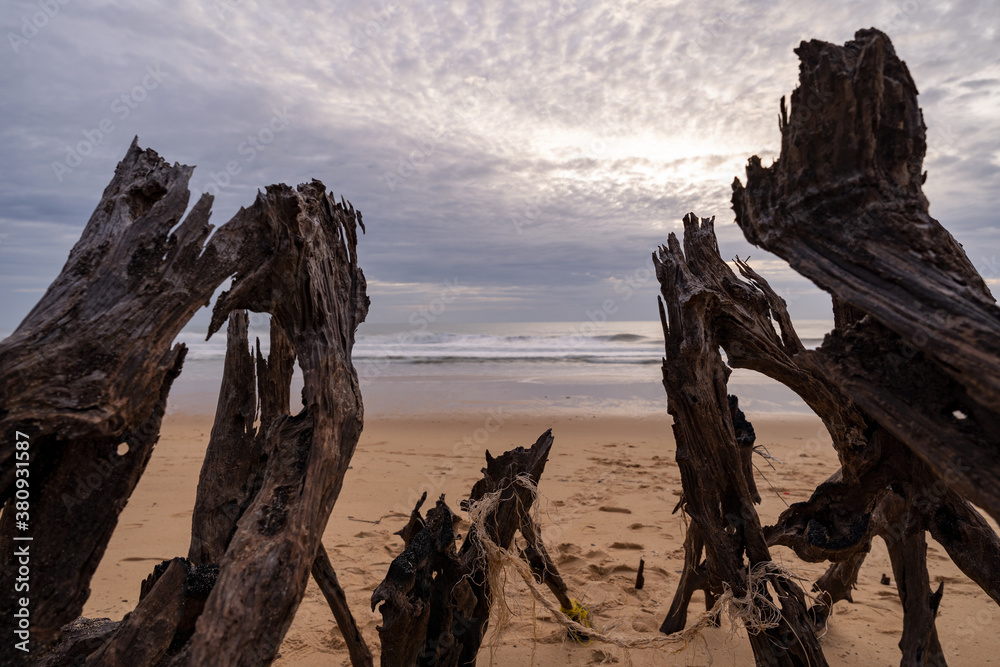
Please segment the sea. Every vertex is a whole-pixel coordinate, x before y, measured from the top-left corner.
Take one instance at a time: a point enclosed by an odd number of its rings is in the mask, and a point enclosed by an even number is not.
[[[367,416],[411,416],[423,414],[465,414],[498,410],[542,416],[546,414],[609,414],[639,417],[666,412],[666,401],[660,375],[664,346],[660,323],[648,321],[427,324],[363,324],[357,332],[353,359],[359,378]],[[225,330],[206,341],[204,328],[187,328],[176,338],[189,348],[184,370],[171,391],[168,412],[214,412],[225,353]],[[748,413],[810,414],[810,410],[791,390],[755,372],[736,368],[729,380],[729,390],[740,398],[740,406]],[[832,321],[806,320],[795,323],[805,346],[815,348],[833,325]],[[251,316],[250,343],[259,342],[263,355],[267,353],[269,318],[265,315]],[[293,397],[299,397],[302,384],[299,370],[293,379]]]

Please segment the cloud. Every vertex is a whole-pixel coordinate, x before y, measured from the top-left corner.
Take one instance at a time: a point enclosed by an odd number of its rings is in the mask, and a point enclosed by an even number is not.
[[[766,256],[743,241],[729,211],[730,184],[750,155],[777,157],[777,100],[796,86],[798,62],[792,51],[802,39],[847,40],[860,27],[886,27],[918,83],[929,129],[928,192],[933,211],[957,237],[985,256],[1000,254],[993,213],[998,207],[999,121],[994,112],[1000,88],[1000,63],[992,38],[1000,19],[977,2],[807,3],[552,0],[524,7],[493,1],[283,3],[281,8],[249,0],[217,0],[208,2],[68,3],[28,40],[3,54],[0,145],[6,158],[0,168],[0,287],[10,330],[33,304],[22,290],[43,289],[55,277],[133,136],[171,161],[197,165],[191,189],[217,194],[213,222],[220,225],[268,183],[319,180],[363,210],[368,229],[358,251],[374,294],[372,319],[401,322],[431,287],[456,278],[471,289],[451,316],[469,319],[574,319],[614,290],[609,280],[634,273],[688,212],[716,216],[723,256]],[[646,284],[622,310],[630,319],[655,319],[654,287]],[[783,271],[774,284],[795,293],[817,294],[809,282]],[[8,12],[10,32],[39,9],[33,2],[15,2]],[[809,317],[822,317],[829,304],[809,297],[794,307]]]

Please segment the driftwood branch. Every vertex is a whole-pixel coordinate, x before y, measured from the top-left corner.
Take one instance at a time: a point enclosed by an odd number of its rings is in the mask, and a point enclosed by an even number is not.
[[[709,220],[698,221],[693,215],[685,218],[684,249],[672,233],[653,259],[661,289],[660,311],[666,346],[662,378],[668,399],[668,410],[673,417],[677,464],[682,476],[684,510],[698,526],[706,554],[706,577],[729,586],[737,599],[757,592],[766,600],[771,595],[751,582],[748,572],[770,567],[771,559],[759,520],[734,429],[726,387],[729,371],[719,353],[720,342],[708,316],[719,298],[710,277],[718,252]],[[807,617],[803,593],[793,581],[773,576],[773,570],[763,575],[778,598],[782,614],[777,626],[763,627],[749,620],[750,641],[758,665],[827,664]],[[744,611],[752,619],[757,601]],[[711,247],[697,241],[712,238]]]
[[[318,181],[295,189],[273,185],[248,209],[242,209],[233,220],[261,220],[269,223],[271,255],[265,263],[236,274],[231,291],[223,293],[215,307],[211,331],[219,326],[230,309],[245,308],[273,314],[272,322],[288,340],[304,373],[303,408],[296,416],[278,416],[267,429],[263,449],[267,459],[261,486],[239,521],[220,564],[219,579],[191,640],[191,661],[198,664],[212,660],[233,664],[271,661],[302,597],[323,533],[361,431],[363,412],[357,378],[351,359],[355,331],[367,312],[364,278],[355,258],[359,215],[348,205],[335,202]]]
[[[32,521],[47,528],[32,542],[32,650],[54,646],[64,625],[72,642],[59,644],[48,655],[89,655],[91,663],[258,664],[271,662],[298,604],[313,566],[327,595],[340,590],[319,542],[360,434],[363,412],[351,354],[355,332],[369,306],[355,248],[362,216],[347,203],[335,201],[318,180],[298,187],[272,186],[208,240],[211,197],[203,196],[183,221],[192,167],[168,164],[133,142],[60,276],[14,334],[0,344],[0,424],[29,434],[32,448]],[[123,623],[99,628],[107,640],[94,650],[99,633],[74,621],[89,592],[89,582],[125,504],[153,450],[171,382],[180,372],[186,348],[170,344],[197,308],[207,304],[218,285],[232,275],[234,286],[215,303],[210,335],[235,311],[247,308],[272,314],[271,356],[266,362],[257,350],[257,393],[254,389],[254,361],[248,350],[245,312],[231,316],[225,374],[193,519],[189,560],[176,559],[155,572],[145,584],[138,608]],[[13,490],[13,442],[0,444],[0,495],[8,502]],[[13,512],[5,511],[0,522],[4,557],[1,580],[11,579]],[[303,410],[289,414],[289,382],[296,357],[304,373]],[[17,659],[9,642],[0,649],[0,659]],[[93,480],[82,485],[80,473],[93,468]]]
[[[686,624],[688,606],[694,592],[700,590],[704,593],[706,611],[710,611],[723,590],[721,581],[709,577],[707,562],[703,558],[704,542],[699,525],[693,522],[687,526],[684,544],[684,564],[680,579],[668,613],[660,628],[661,633],[670,634],[683,630]],[[754,481],[752,455],[756,436],[752,425],[738,406],[738,398],[734,395],[728,395],[729,414],[733,424],[735,439],[738,446],[742,472],[754,503],[759,503],[761,499]],[[681,508],[684,504],[683,498],[674,511]],[[717,626],[719,621],[717,614],[713,620]]]
[[[519,530],[525,541],[526,545],[520,554],[529,565],[537,581],[547,586],[559,602],[563,609],[572,609],[573,605],[567,586],[558,571],[542,540],[540,527],[536,525],[529,514],[525,513],[521,517],[521,523]]]
[[[781,156],[767,169],[754,156],[747,166],[746,185],[734,182],[733,204],[737,221],[749,241],[785,258],[791,266],[866,318],[832,336],[817,353],[806,355],[823,374],[831,378],[882,425],[900,439],[956,491],[1000,520],[1000,309],[959,243],[928,212],[928,202],[922,191],[925,130],[915,84],[886,35],[876,30],[862,30],[843,47],[818,41],[805,42],[796,50],[801,59],[800,84],[792,96],[790,117],[783,113]],[[818,94],[826,101],[818,110],[807,102]]]
[[[997,470],[995,426],[990,400],[967,400],[970,392],[996,380],[989,366],[966,365],[961,378],[947,367],[991,352],[968,333],[993,328],[997,307],[958,245],[926,212],[918,169],[923,153],[923,130],[910,77],[881,32],[863,31],[844,48],[816,42],[802,45],[802,82],[793,99],[792,121],[782,114],[782,158],[767,170],[751,159],[746,190],[736,183],[733,205],[747,238],[788,259],[793,266],[833,293],[835,328],[820,350],[805,350],[795,333],[783,301],[747,263],[736,259],[742,281],[720,259],[711,221],[686,217],[683,256],[676,240],[660,252],[658,272],[669,315],[664,382],[694,345],[671,347],[669,330],[693,332],[724,347],[730,364],[758,370],[791,387],[817,412],[830,432],[842,466],[808,501],[790,506],[773,526],[762,529],[768,545],[785,544],[806,560],[834,562],[815,587],[823,593],[821,604],[809,611],[814,624],[822,625],[835,601],[848,599],[875,534],[887,543],[904,609],[903,664],[944,664],[933,620],[942,590],[931,594],[925,560],[925,531],[931,530],[963,571],[995,598],[999,538],[968,501],[989,503],[998,487],[989,479]],[[949,318],[949,325],[964,327],[941,356],[916,324],[925,317],[921,308],[942,298],[974,323]],[[699,563],[697,537],[689,534],[687,567],[668,619],[670,629],[681,623],[691,591],[705,585],[716,557],[706,543],[706,562]],[[709,387],[718,395],[725,373],[705,370],[700,394],[682,384],[673,403],[679,412],[710,401]],[[805,111],[802,98],[826,87],[833,101],[816,114]],[[956,420],[964,423],[974,414],[962,438],[953,437]],[[705,491],[690,491],[685,478],[685,502]],[[701,434],[700,442],[717,442],[720,436]],[[911,308],[913,298],[927,301]],[[944,327],[933,335],[950,335]]]
[[[31,525],[46,527],[32,538],[32,642],[37,650],[56,640],[61,627],[78,617],[89,592],[89,583],[107,545],[121,511],[144,470],[156,442],[171,383],[180,372],[187,348],[171,343],[194,312],[208,302],[216,288],[232,273],[261,262],[267,248],[244,240],[256,236],[253,220],[238,220],[223,227],[206,242],[212,227],[208,222],[211,197],[204,194],[182,221],[189,197],[187,186],[192,167],[166,164],[153,150],[143,150],[133,141],[59,276],[14,333],[0,344],[0,425],[8,433],[19,431],[29,434],[31,447]],[[3,585],[12,590],[14,512],[5,511],[0,525]],[[0,442],[0,502],[8,502],[13,494],[14,440]],[[14,596],[3,596],[0,607],[5,633],[13,612]],[[11,650],[9,643],[0,648],[0,658]]]
[[[372,655],[363,636],[354,619],[347,602],[345,594],[340,585],[329,557],[324,547],[320,546],[312,567],[312,576],[323,593],[329,605],[346,643],[353,667],[370,667],[373,663]]]
[[[547,431],[528,449],[518,447],[494,458],[487,451],[483,478],[475,484],[468,500],[462,502],[463,508],[475,512],[476,503],[489,502],[477,510],[487,512],[472,524],[460,550],[455,549],[454,516],[441,497],[423,519],[418,514],[424,499],[419,500],[407,526],[400,533],[406,543],[403,553],[394,560],[385,579],[376,589],[372,597],[372,610],[379,606],[384,622],[379,628],[382,646],[381,664],[385,667],[417,665],[474,665],[485,634],[494,597],[498,592],[490,588],[490,572],[493,565],[487,561],[484,537],[499,548],[510,549],[517,530],[530,530],[531,537],[525,539],[537,549],[544,570],[543,546],[529,514],[534,498],[532,486],[537,485],[553,442],[551,432]],[[549,559],[550,587],[562,581]]]

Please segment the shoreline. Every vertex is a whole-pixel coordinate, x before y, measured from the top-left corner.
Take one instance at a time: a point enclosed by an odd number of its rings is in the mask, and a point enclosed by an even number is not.
[[[683,521],[673,511],[681,489],[668,413],[633,417],[598,414],[537,416],[501,406],[500,414],[430,414],[369,417],[323,538],[365,640],[377,656],[379,613],[370,611],[369,598],[403,544],[393,532],[401,528],[420,493],[427,491],[429,504],[442,492],[454,512],[480,474],[486,449],[496,454],[516,445],[528,445],[551,426],[556,441],[540,483],[539,515],[543,538],[573,595],[591,606],[596,626],[631,637],[654,637],[670,603],[683,561]],[[168,413],[149,466],[125,510],[92,583],[93,592],[83,615],[119,619],[136,606],[140,583],[160,560],[186,554],[199,470],[212,425],[212,416]],[[759,443],[781,462],[773,470],[758,458],[761,521],[770,524],[789,503],[805,500],[817,484],[838,468],[836,455],[818,417],[750,414]],[[880,584],[881,575],[893,573],[883,544],[877,539],[861,573],[854,603],[837,603],[823,646],[831,665],[896,664],[903,616],[895,587]],[[941,640],[953,664],[991,664],[1000,658],[1000,639],[988,630],[1000,620],[996,604],[952,564],[943,549],[928,538],[928,560],[932,580],[947,582],[937,624]],[[621,649],[576,645],[532,602],[522,583],[510,583],[507,595],[521,607],[493,655],[495,665],[546,664],[591,664],[607,657],[623,660]],[[350,664],[329,608],[315,584],[311,581],[275,665]],[[726,663],[753,663],[744,630],[729,641],[727,623],[669,659],[677,664],[706,664],[710,654]],[[805,590],[827,565],[804,563],[781,547],[772,549],[772,558],[801,578]],[[633,665],[663,664],[663,650],[631,650]],[[635,569],[641,556],[646,561],[644,590],[634,591]],[[689,623],[701,613],[703,597],[697,592],[690,608]],[[488,633],[482,655],[486,660],[492,641]]]

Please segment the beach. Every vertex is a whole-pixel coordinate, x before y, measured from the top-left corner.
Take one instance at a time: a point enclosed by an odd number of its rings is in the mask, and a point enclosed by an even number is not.
[[[641,378],[659,373],[656,365],[644,364],[636,382],[612,373],[578,373],[575,367],[535,363],[537,381],[524,382],[498,364],[481,364],[477,374],[461,364],[413,364],[397,360],[382,364],[382,373],[361,380],[366,404],[365,428],[323,539],[357,621],[377,658],[379,613],[370,611],[370,596],[403,546],[397,534],[422,492],[428,495],[425,512],[441,494],[460,516],[459,504],[480,476],[486,450],[495,455],[517,445],[528,446],[550,427],[556,439],[539,485],[538,518],[544,540],[572,595],[590,608],[594,626],[628,641],[655,638],[673,595],[683,563],[684,518],[673,511],[682,490],[662,388]],[[212,359],[192,364],[186,385],[180,377],[149,466],[128,504],[95,577],[84,616],[118,619],[136,607],[140,583],[159,561],[187,553],[199,469],[211,430],[213,408]],[[575,644],[511,571],[505,595],[514,616],[504,636],[487,635],[479,663],[501,665],[577,665],[631,661],[635,664],[753,664],[744,629],[732,633],[728,622],[707,630],[676,655],[663,648],[623,650],[617,646]],[[787,504],[806,500],[814,488],[837,469],[837,457],[819,420],[801,411],[748,410],[758,441],[775,460],[756,459],[761,521],[771,524]],[[877,538],[859,576],[853,603],[839,602],[821,643],[828,660],[835,665],[898,664],[902,614],[885,546]],[[928,537],[928,563],[932,584],[946,582],[936,627],[951,665],[1000,664],[997,605],[953,565],[943,549]],[[275,665],[349,665],[348,654],[324,598],[311,580]],[[771,550],[772,558],[809,587],[827,565],[805,563],[780,546]],[[767,383],[747,375],[744,393],[768,395]],[[689,626],[704,610],[702,594],[696,592],[689,611]],[[645,560],[645,584],[641,591],[634,588],[639,558]],[[469,525],[463,521],[457,529],[462,536]]]

